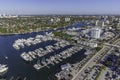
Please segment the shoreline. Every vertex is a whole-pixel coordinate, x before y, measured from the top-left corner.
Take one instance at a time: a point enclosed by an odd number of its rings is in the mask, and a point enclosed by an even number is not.
[[[32,31],[27,31],[19,33],[20,32],[16,33],[0,33],[0,36],[4,36],[17,35],[22,35],[32,33],[37,32],[35,33],[39,32],[52,30],[56,29],[65,28],[71,26],[72,26],[76,23],[72,23],[74,24],[63,26],[64,27],[53,28],[41,30],[38,30],[36,29]],[[79,22],[77,23],[81,23],[83,22]]]
[[[73,25],[74,23],[73,24],[64,26],[63,27],[53,28],[42,30],[38,30],[36,29],[32,31],[28,31],[19,33],[0,33],[0,36],[4,36],[17,35],[21,35],[31,33],[36,32],[47,31],[56,29],[63,28]]]
[[[35,30],[33,31],[26,32],[16,33],[0,33],[0,36],[4,36],[17,35],[22,35],[31,33],[44,31],[49,31],[47,30],[41,30],[37,31],[39,30]],[[53,29],[48,29],[51,30]]]

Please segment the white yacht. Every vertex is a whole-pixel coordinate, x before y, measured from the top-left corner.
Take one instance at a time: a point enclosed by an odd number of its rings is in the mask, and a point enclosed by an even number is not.
[[[6,73],[8,69],[7,65],[4,65],[0,64],[0,75],[2,75]]]

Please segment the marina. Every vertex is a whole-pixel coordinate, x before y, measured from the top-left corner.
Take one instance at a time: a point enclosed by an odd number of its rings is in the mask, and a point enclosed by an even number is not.
[[[46,49],[40,48],[39,48],[33,51],[29,51],[28,53],[24,52],[21,54],[21,57],[26,61],[33,61],[31,60],[38,58],[36,57],[41,57],[49,53],[53,53],[55,49],[56,50],[57,50],[66,46],[70,45],[70,43],[66,41],[63,40],[59,41],[61,40],[57,41],[58,42],[53,45],[49,45],[44,48]]]
[[[48,36],[50,35],[42,36],[44,35],[36,35],[34,38],[30,37],[31,38],[23,39],[24,38],[16,40],[14,44],[13,43],[13,47],[17,50],[21,49],[19,48],[24,48],[25,46],[29,46],[39,44],[41,42],[49,40],[55,40],[57,39],[50,37],[53,35]]]
[[[43,66],[41,65],[40,64],[40,63],[35,64],[34,67],[34,68],[38,70],[42,68],[43,67],[48,66],[46,65],[53,64],[53,66],[55,62],[57,64],[63,60],[61,59],[65,59],[72,56],[74,54],[82,49],[80,46],[75,46],[73,47],[61,52],[62,53],[57,54],[53,56],[49,56],[51,57],[49,59],[45,59],[45,61],[41,61],[42,64],[43,62]]]
[[[8,72],[4,75],[5,79],[17,79],[17,77],[21,78],[23,80],[35,80],[37,79],[42,80],[40,79],[48,80],[48,77],[53,76],[54,78],[54,74],[60,71],[60,70],[59,66],[63,64],[68,62],[71,63],[75,63],[78,59],[78,61],[86,57],[84,54],[84,50],[80,50],[82,49],[82,46],[79,45],[79,48],[72,45],[64,40],[59,39],[52,37],[49,33],[53,32],[52,31],[51,29],[46,36],[46,31],[44,32],[36,32],[25,34],[18,35],[0,36],[0,45],[2,45],[0,48],[0,63],[3,64],[7,64],[7,65],[9,68]],[[30,57],[29,56],[31,57],[30,62],[28,58],[28,62],[21,57],[23,53],[25,54],[29,54],[26,56]],[[43,37],[47,36],[46,40],[44,42],[40,36],[36,36],[38,35],[42,35]],[[12,45],[16,45],[16,41],[18,41],[17,45],[18,47]],[[74,49],[78,50],[78,52],[74,52]],[[36,39],[40,39],[41,41],[41,42],[36,40]],[[45,51],[44,54],[39,51]],[[67,54],[67,52],[70,52],[70,54]],[[33,41],[29,43],[30,40]],[[37,64],[37,66],[34,65]],[[81,25],[76,25],[79,26]],[[60,29],[55,29],[58,30]],[[26,41],[28,42],[27,44]],[[62,30],[61,28],[60,30]],[[72,50],[73,48],[73,52]],[[25,56],[24,54],[23,56]],[[45,76],[49,76],[47,77]],[[7,45],[4,45],[5,44]],[[41,65],[38,65],[39,64]],[[57,70],[54,70],[55,69]],[[38,70],[40,71],[37,71]]]
[[[12,0],[14,1],[8,0],[1,0],[0,5],[0,80],[120,80],[120,9],[119,5],[120,1],[110,0],[91,0],[93,1],[87,0]]]

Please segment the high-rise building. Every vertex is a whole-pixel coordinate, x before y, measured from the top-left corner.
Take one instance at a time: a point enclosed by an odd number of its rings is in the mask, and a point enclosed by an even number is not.
[[[120,29],[120,20],[117,24],[117,29]]]
[[[96,20],[96,21],[95,25],[98,26],[99,20]]]
[[[92,28],[91,33],[91,37],[96,39],[100,38],[101,30],[100,28]]]
[[[102,27],[106,26],[105,25],[104,21],[102,21]]]

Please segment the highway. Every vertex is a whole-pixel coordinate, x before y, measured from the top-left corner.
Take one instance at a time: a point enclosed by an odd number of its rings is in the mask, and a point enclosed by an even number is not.
[[[101,54],[107,50],[109,51],[111,48],[111,46],[108,46],[104,45],[102,49],[98,52],[85,64],[80,70],[72,79],[73,80],[84,80],[80,78],[83,77],[80,75],[85,73],[84,72],[88,67],[92,67],[97,64],[96,63],[96,62],[93,61],[97,58],[99,58],[100,55],[103,55]],[[117,42],[119,41],[119,39],[115,41],[114,40],[113,45]]]
[[[91,67],[97,63],[93,61],[95,60],[94,59],[98,57],[100,56],[98,55],[101,55],[107,48],[108,50],[108,46],[104,46],[104,47],[91,58],[80,70],[73,78],[72,80],[79,80],[79,78],[81,75],[82,73],[83,75],[84,70],[89,67]]]
[[[104,45],[116,47],[120,48],[120,46],[107,43],[104,43]]]

